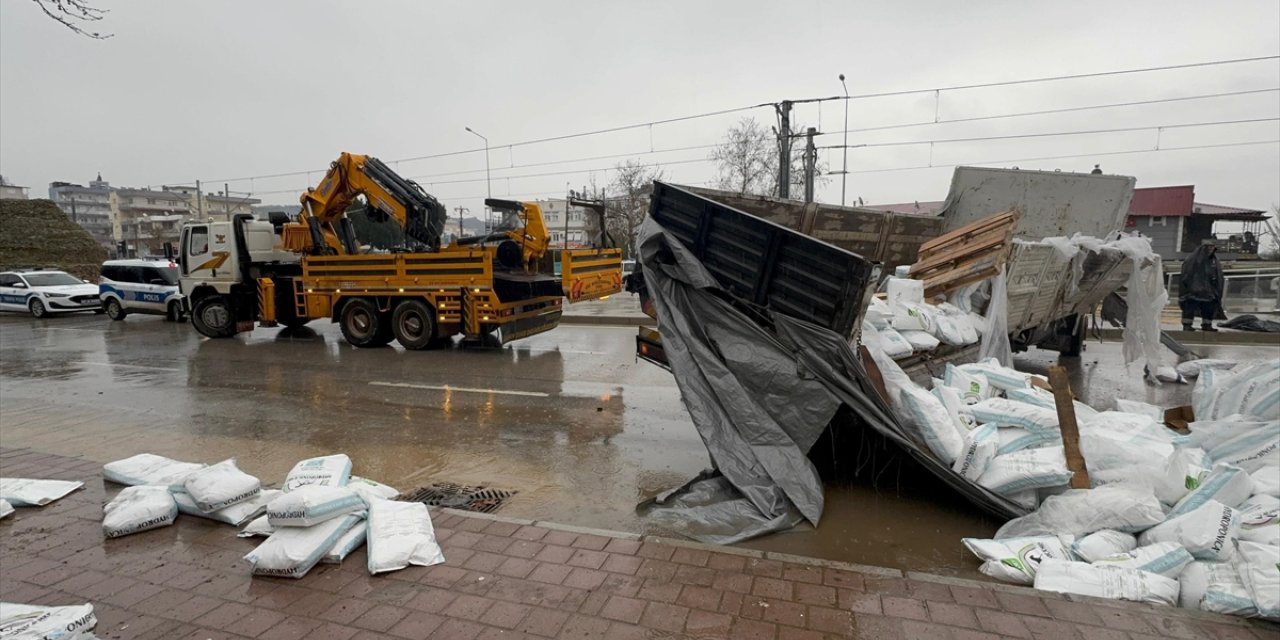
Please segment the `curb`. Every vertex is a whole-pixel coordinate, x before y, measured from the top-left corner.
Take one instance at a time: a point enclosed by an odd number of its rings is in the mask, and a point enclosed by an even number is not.
[[[1260,345],[1269,345],[1280,346],[1280,333],[1242,332],[1225,330],[1215,333],[1210,332],[1173,330],[1164,332],[1184,345],[1235,345],[1239,346]],[[1123,341],[1123,329],[1106,328],[1097,331],[1104,341]],[[1097,341],[1091,330],[1089,337],[1092,341]]]

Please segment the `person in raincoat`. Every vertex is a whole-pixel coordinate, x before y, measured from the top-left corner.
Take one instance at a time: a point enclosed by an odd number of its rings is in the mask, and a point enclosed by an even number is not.
[[[1195,316],[1200,315],[1202,319],[1202,330],[1213,332],[1219,331],[1211,324],[1222,301],[1225,281],[1222,269],[1216,254],[1216,247],[1211,240],[1206,240],[1183,262],[1180,277],[1179,298],[1183,329],[1192,332]]]

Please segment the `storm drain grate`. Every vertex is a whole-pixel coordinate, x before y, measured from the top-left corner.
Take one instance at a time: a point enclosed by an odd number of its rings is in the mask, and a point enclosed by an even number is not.
[[[402,496],[401,501],[420,502],[428,505],[484,513],[492,513],[502,506],[516,491],[480,486],[467,486],[454,483],[444,482],[432,484]]]

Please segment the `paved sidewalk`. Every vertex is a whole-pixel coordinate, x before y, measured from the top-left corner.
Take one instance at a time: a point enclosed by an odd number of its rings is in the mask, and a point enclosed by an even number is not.
[[[1181,638],[1275,639],[1280,636],[1277,626],[1179,609],[1055,595],[1021,588],[743,550],[691,544],[433,510],[433,519],[447,563],[369,577],[362,548],[340,565],[320,565],[301,580],[252,577],[243,556],[261,540],[236,538],[234,527],[181,514],[175,526],[104,541],[100,525],[103,504],[121,488],[103,481],[99,463],[19,449],[0,448],[0,476],[84,480],[86,488],[44,508],[21,508],[0,523],[0,600],[55,605],[92,602],[99,621],[95,633],[102,638],[299,638],[588,639],[879,639],[976,640],[1002,638],[1106,640]]]

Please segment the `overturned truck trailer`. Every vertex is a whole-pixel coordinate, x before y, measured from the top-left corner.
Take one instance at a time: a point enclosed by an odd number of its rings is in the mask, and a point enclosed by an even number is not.
[[[797,368],[815,375],[874,430],[903,449],[986,511],[1007,518],[1023,510],[1001,497],[955,478],[950,468],[931,458],[888,411],[847,342],[856,335],[882,270],[915,263],[918,249],[928,241],[994,213],[1014,209],[1020,211],[1005,265],[1009,283],[1008,328],[1017,346],[1048,345],[1070,353],[1084,336],[1077,318],[1125,282],[1131,266],[1118,251],[1098,251],[1083,260],[1056,250],[1053,243],[1037,242],[1046,237],[1080,234],[1103,237],[1121,228],[1135,181],[1126,177],[962,168],[958,170],[948,199],[939,216],[915,215],[796,202],[655,183],[649,215],[669,245],[679,244],[682,250],[641,251],[642,275],[631,282],[651,316],[662,319],[660,329],[642,327],[636,343],[639,357],[674,369],[685,400],[705,405],[689,408],[719,468],[734,452],[715,450],[724,434],[703,431],[709,415],[722,411],[732,414],[743,397],[721,397],[715,382],[751,358],[742,355],[755,347],[718,336],[743,334],[721,316],[736,313],[762,330],[756,339],[772,344],[757,351],[772,354],[775,340],[796,356]],[[945,347],[899,360],[912,377],[934,375],[943,363],[976,358],[977,347]],[[692,304],[673,282],[720,300],[723,306]],[[697,480],[681,490],[691,495],[735,495],[721,487],[696,491]],[[714,381],[692,393],[681,378],[694,368],[700,381]],[[721,542],[733,540],[694,527],[683,532],[705,540]],[[816,435],[807,431],[799,436],[782,427],[805,452]],[[748,500],[777,524],[778,511],[769,512],[767,499]],[[784,490],[789,482],[779,481],[790,502],[812,522],[812,512]],[[711,368],[689,356],[704,341],[701,359],[718,361]],[[655,276],[664,281],[665,293],[651,297]],[[675,329],[681,333],[677,346],[663,339]],[[769,528],[757,521],[748,530],[760,533]],[[819,394],[801,402],[823,405]],[[779,370],[765,367],[746,376]],[[734,422],[722,415],[710,422]],[[667,299],[656,306],[652,297]]]

